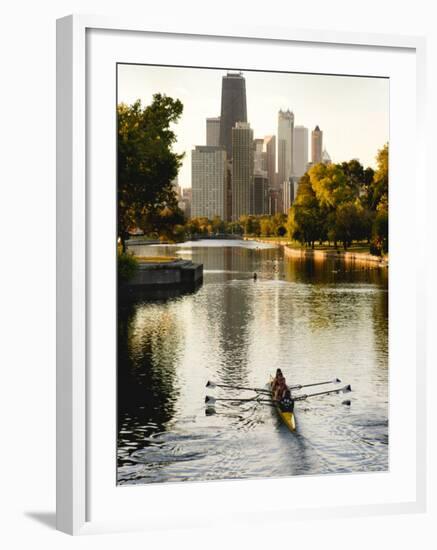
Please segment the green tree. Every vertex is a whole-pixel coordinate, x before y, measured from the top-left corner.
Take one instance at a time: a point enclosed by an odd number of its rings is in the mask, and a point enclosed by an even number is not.
[[[352,201],[356,196],[355,190],[348,185],[348,181],[341,165],[333,164],[326,165],[321,163],[310,168],[308,174],[311,186],[322,209],[331,210],[335,210],[337,206],[343,202]]]
[[[388,211],[388,191],[389,177],[388,173],[389,167],[389,153],[388,144],[385,144],[383,148],[378,151],[377,158],[377,169],[374,174],[372,188],[372,200],[371,207],[373,210],[377,210],[380,204],[386,205],[385,209]]]
[[[268,237],[272,235],[273,227],[272,222],[269,218],[265,217],[267,218],[262,218],[260,221],[260,232],[261,236],[263,236]]]
[[[215,216],[211,221],[212,228],[214,234],[220,233],[224,233],[225,231],[225,223],[219,216]]]
[[[369,167],[365,169],[357,159],[354,159],[348,162],[344,162],[340,165],[346,179],[346,184],[355,198],[366,197],[369,189],[372,184],[374,173],[373,169]]]
[[[388,211],[384,209],[380,209],[376,214],[375,220],[373,228],[374,234],[374,238],[372,243],[375,251],[380,254],[387,254],[389,250],[389,235],[388,228],[389,230],[388,217]]]
[[[252,235],[254,232],[253,221],[253,217],[249,215],[242,215],[244,216],[240,216],[239,221],[240,225],[242,226],[244,230],[244,234],[248,235]]]
[[[147,223],[148,218],[167,206],[173,209],[176,205],[176,196],[171,182],[176,176],[181,165],[183,155],[174,153],[172,149],[177,137],[170,126],[179,120],[184,107],[181,102],[161,94],[155,94],[151,104],[143,109],[140,99],[131,105],[122,104],[118,105],[118,147],[117,162],[118,174],[117,193],[118,215],[118,234],[124,248],[129,229]]]
[[[286,227],[290,238],[299,241],[304,244],[314,247],[314,242],[321,239],[325,231],[325,221],[326,221],[324,209],[321,208],[320,203],[313,188],[310,174],[306,173],[300,180],[296,198],[290,210]]]
[[[342,241],[345,250],[351,245],[353,240],[361,240],[368,232],[366,221],[366,213],[365,211],[359,202],[347,202],[340,204],[336,210],[335,221],[335,231],[336,239]]]
[[[377,169],[374,175],[373,183],[372,206],[375,211],[375,215],[373,227],[372,246],[372,251],[377,254],[388,253],[389,247],[388,215],[389,215],[388,197],[389,175],[389,149],[387,143],[382,149],[378,151],[377,158]]]
[[[166,206],[158,211],[155,211],[147,215],[147,219],[143,224],[148,227],[148,232],[156,233],[166,240],[173,241],[173,233],[175,225],[182,225],[185,221],[183,213],[177,206],[171,207]]]

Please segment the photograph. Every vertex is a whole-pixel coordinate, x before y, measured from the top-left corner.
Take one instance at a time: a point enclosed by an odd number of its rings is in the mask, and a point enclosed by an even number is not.
[[[189,67],[118,63],[116,67],[117,179],[115,257],[117,264],[117,385],[116,482],[118,486],[193,481],[233,480],[389,472],[389,133],[390,81],[389,77],[250,70],[243,67]]]

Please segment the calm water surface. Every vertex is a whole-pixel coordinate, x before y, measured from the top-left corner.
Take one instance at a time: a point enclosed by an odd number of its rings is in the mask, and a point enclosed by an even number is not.
[[[383,471],[388,469],[388,308],[387,271],[333,263],[284,259],[282,250],[257,243],[226,241],[199,241],[178,246],[135,246],[135,252],[145,255],[176,255],[204,264],[204,284],[194,293],[178,296],[162,294],[154,299],[143,299],[119,306],[118,413],[118,483],[123,484],[356,472]],[[265,387],[269,375],[280,367],[290,383],[307,383],[339,378],[352,385],[351,406],[341,404],[346,397],[334,395],[296,403],[297,432],[292,434],[279,421],[274,410],[264,405],[216,403],[215,414],[206,414],[204,401],[207,394],[217,397],[253,396],[249,393],[204,388],[208,379],[220,383]]]

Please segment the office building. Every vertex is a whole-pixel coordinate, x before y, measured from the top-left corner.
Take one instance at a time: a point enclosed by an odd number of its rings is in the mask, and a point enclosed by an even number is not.
[[[237,220],[243,215],[253,214],[253,179],[254,159],[253,136],[253,131],[248,123],[242,122],[237,122],[232,130],[232,138],[231,145],[233,157],[232,162],[232,177],[231,181],[232,191],[232,220]]]
[[[280,212],[280,205],[282,201],[279,196],[279,189],[276,187],[271,187],[269,188],[268,197],[268,213],[269,215],[273,215]]]
[[[293,174],[293,152],[294,130],[294,114],[290,110],[284,111],[280,110],[278,114],[278,183],[280,186],[283,182],[288,181]]]
[[[264,148],[264,139],[255,139],[253,143],[254,151],[254,173],[258,173],[265,170],[265,155],[263,150]]]
[[[287,182],[284,182],[283,189],[283,201],[282,205],[283,209],[283,213],[287,214],[294,201],[296,195],[298,178],[292,175]]]
[[[219,143],[221,147],[225,149],[229,160],[232,159],[232,130],[237,122],[247,122],[246,87],[245,80],[241,72],[233,73],[229,72],[222,80],[221,110],[220,123],[220,132]]]
[[[276,171],[276,136],[266,136],[264,139],[264,144],[266,159],[266,167],[268,182],[270,187],[275,187],[276,181],[275,175]]]
[[[226,152],[222,149],[218,147],[208,146],[197,146],[192,152],[192,190],[191,217],[205,216],[211,219],[215,216],[219,216],[222,220],[226,219],[226,191],[227,171]]]
[[[309,139],[308,128],[297,124],[294,128],[294,137],[293,160],[293,175],[298,177],[302,177],[306,171],[307,165],[309,160],[308,151],[309,147],[308,140]]]
[[[189,188],[182,188],[182,195],[178,203],[179,208],[181,209],[184,214],[185,218],[188,219],[191,217],[191,203],[192,193],[192,189],[191,187]]]
[[[253,191],[253,215],[263,215],[269,213],[269,187],[267,175],[267,171],[263,171],[254,174]]]
[[[218,147],[220,139],[220,117],[212,117],[206,119],[206,146],[214,146]]]
[[[313,165],[322,162],[323,140],[323,133],[317,125],[311,135],[311,161]]]

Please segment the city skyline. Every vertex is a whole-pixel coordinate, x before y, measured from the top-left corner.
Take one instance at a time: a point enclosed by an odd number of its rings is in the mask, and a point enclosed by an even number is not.
[[[263,72],[242,71],[245,79],[247,102],[247,120],[251,126],[254,138],[262,139],[267,136],[277,136],[278,113],[281,109],[293,111],[295,125],[307,127],[310,132],[317,126],[323,129],[323,147],[327,149],[333,162],[340,162],[357,157],[364,166],[375,166],[376,153],[389,139],[389,80],[379,78]],[[179,175],[179,182],[182,188],[191,187],[191,162],[190,153],[197,145],[206,144],[206,120],[221,116],[222,79],[227,73],[228,69],[191,69],[180,67],[160,67],[141,65],[120,65],[118,67],[118,102],[131,103],[140,98],[144,106],[151,102],[154,93],[162,93],[181,100],[184,106],[184,112],[180,121],[175,127],[177,142],[174,147],[176,151],[186,153]]]

